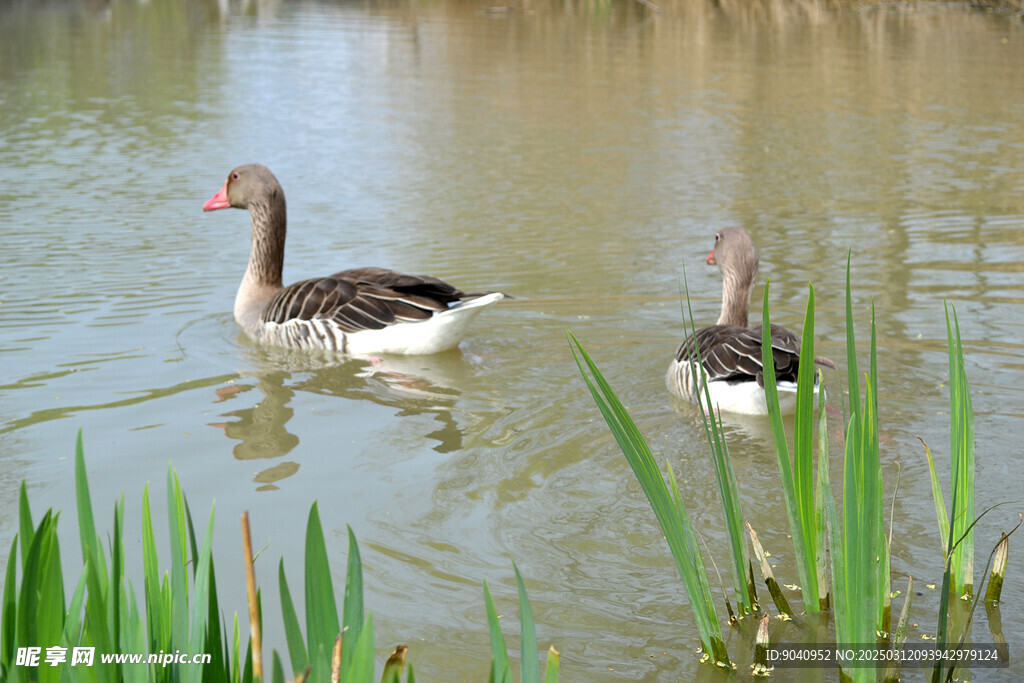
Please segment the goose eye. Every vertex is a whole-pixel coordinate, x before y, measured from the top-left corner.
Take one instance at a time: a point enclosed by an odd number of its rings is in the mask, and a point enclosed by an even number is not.
[[[233,172],[231,175],[231,179],[236,180],[239,178],[239,174],[237,172]]]
[[[720,241],[721,238],[721,234],[720,233],[716,233],[715,237],[715,241],[716,243]]]

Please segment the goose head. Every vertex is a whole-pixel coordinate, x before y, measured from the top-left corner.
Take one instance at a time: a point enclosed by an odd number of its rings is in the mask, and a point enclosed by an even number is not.
[[[722,310],[717,324],[747,326],[750,300],[755,282],[759,261],[757,250],[748,232],[743,227],[729,227],[723,229],[715,235],[715,242],[713,250],[706,258],[706,264],[718,266],[723,276],[723,291]]]
[[[248,209],[284,201],[284,193],[277,179],[267,167],[260,164],[247,164],[234,169],[229,173],[223,188],[203,205],[203,211],[209,211],[228,208]]]

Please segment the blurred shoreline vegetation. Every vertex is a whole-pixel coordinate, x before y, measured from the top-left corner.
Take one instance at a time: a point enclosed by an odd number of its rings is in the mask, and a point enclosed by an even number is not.
[[[464,10],[508,14],[600,13],[612,10],[633,10],[655,14],[717,13],[733,20],[774,22],[805,17],[812,20],[822,19],[829,14],[846,11],[864,13],[1004,12],[1024,17],[1024,0],[573,0],[569,2],[550,0],[434,0],[424,3],[407,0],[383,0],[359,5],[369,10],[414,10],[426,6],[445,6],[455,11]],[[51,15],[60,11],[101,16],[110,21],[122,16],[133,22],[153,22],[154,30],[160,30],[161,26],[187,24],[192,26],[232,15],[257,15],[275,12],[292,4],[292,0],[152,0],[145,2],[134,0],[51,0],[41,3],[30,0],[12,0],[0,6],[0,19],[44,12]],[[345,6],[339,3],[323,0],[325,5]]]

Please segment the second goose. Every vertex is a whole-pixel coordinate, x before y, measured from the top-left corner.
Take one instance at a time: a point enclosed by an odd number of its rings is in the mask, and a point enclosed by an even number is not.
[[[714,248],[706,259],[707,264],[719,266],[723,279],[722,309],[716,324],[698,330],[681,344],[667,372],[666,381],[670,393],[697,403],[703,391],[701,375],[705,377],[713,405],[724,411],[752,415],[767,415],[762,358],[762,325],[748,326],[749,306],[759,264],[758,253],[748,232],[741,227],[729,227],[716,234]],[[788,329],[772,324],[771,341],[781,412],[789,415],[795,411],[797,375],[799,363],[800,337]],[[815,359],[818,363],[835,368],[831,360]],[[697,346],[700,350],[700,366],[697,361]]]

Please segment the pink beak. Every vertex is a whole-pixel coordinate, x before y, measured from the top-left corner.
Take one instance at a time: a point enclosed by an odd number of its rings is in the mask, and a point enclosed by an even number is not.
[[[231,206],[227,196],[227,181],[224,185],[211,199],[204,203],[202,207],[204,211],[211,211],[221,209],[230,208]]]
[[[714,252],[713,249],[706,258],[706,263],[709,265],[717,265],[714,256]],[[221,208],[220,206],[216,208]]]

